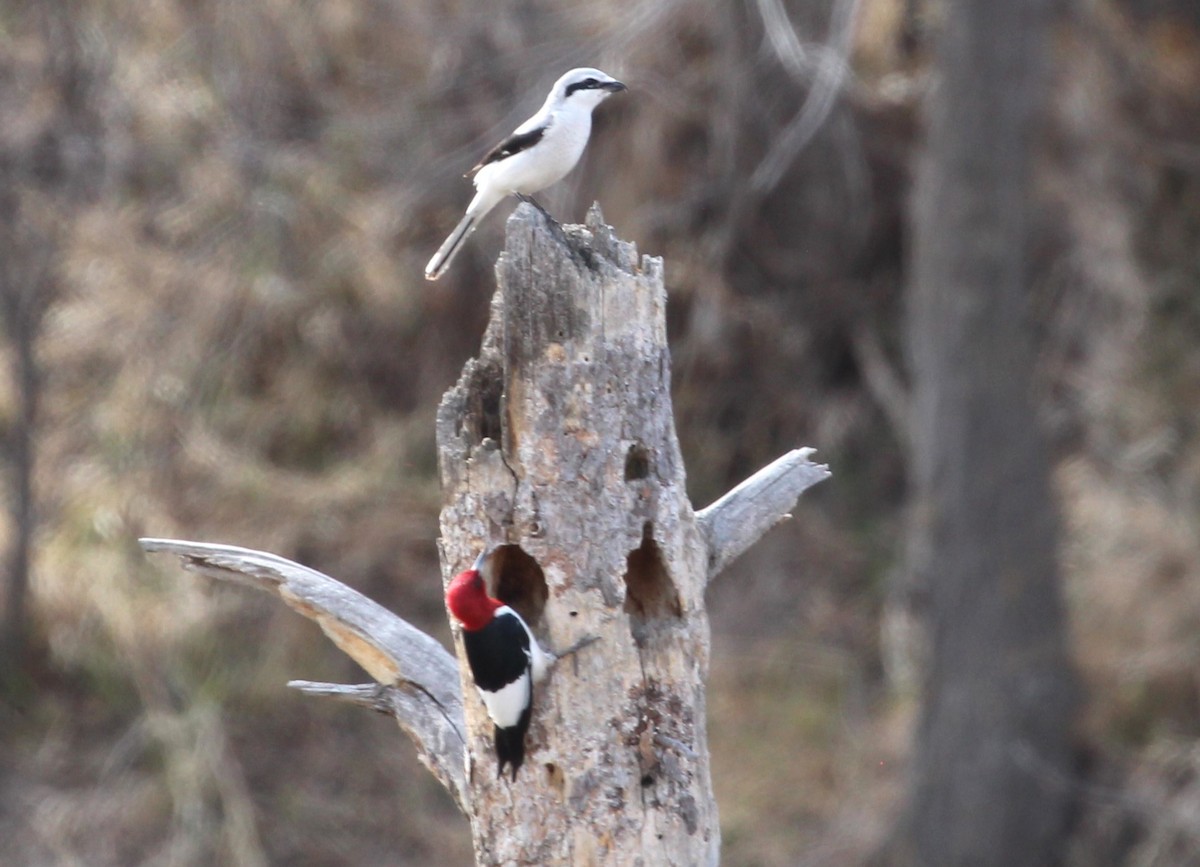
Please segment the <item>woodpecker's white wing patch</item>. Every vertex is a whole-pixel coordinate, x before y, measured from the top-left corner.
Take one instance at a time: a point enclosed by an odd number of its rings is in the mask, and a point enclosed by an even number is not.
[[[532,683],[530,676],[527,672],[514,681],[495,692],[488,692],[480,689],[479,694],[488,711],[489,716],[495,724],[503,728],[511,728],[517,724],[522,714],[530,704]]]

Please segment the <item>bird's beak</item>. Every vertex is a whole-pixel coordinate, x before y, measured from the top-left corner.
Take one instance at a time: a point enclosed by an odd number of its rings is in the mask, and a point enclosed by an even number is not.
[[[603,89],[611,93],[614,93],[627,90],[627,86],[623,83],[619,81],[613,80],[614,81],[605,82],[602,86]]]
[[[473,570],[482,574],[486,562],[493,549],[489,547],[483,550],[478,556],[472,567]]]

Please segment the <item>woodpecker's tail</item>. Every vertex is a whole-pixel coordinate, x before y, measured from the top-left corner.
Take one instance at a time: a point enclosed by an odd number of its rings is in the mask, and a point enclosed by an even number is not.
[[[462,245],[474,230],[478,222],[500,201],[489,195],[486,199],[480,191],[473,199],[460,222],[431,258],[424,271],[426,279],[431,281],[436,280],[444,273]]]
[[[515,781],[517,772],[524,759],[524,732],[518,731],[518,727],[504,728],[494,726],[494,740],[498,761],[498,778],[503,776],[506,765],[511,766],[511,778]]]
[[[524,760],[525,748],[525,737],[529,726],[531,715],[531,707],[526,707],[516,725],[505,728],[494,726],[494,742],[497,754],[498,764],[498,778],[503,776],[506,764],[511,766],[511,778],[515,782],[517,772]]]

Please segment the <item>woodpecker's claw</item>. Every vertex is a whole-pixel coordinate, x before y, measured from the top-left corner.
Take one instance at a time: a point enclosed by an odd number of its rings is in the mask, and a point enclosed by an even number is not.
[[[560,660],[574,654],[588,646],[601,640],[599,636],[592,635],[586,636],[575,643],[560,653],[555,654],[555,658]]]

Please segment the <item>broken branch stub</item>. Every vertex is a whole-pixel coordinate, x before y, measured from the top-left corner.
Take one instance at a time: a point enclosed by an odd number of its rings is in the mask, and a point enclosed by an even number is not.
[[[802,448],[787,453],[740,483],[712,504],[696,513],[696,518],[706,542],[709,555],[708,578],[714,578],[772,527],[790,516],[790,512],[799,497],[805,490],[830,476],[828,466],[814,463],[808,460],[814,449]]]

